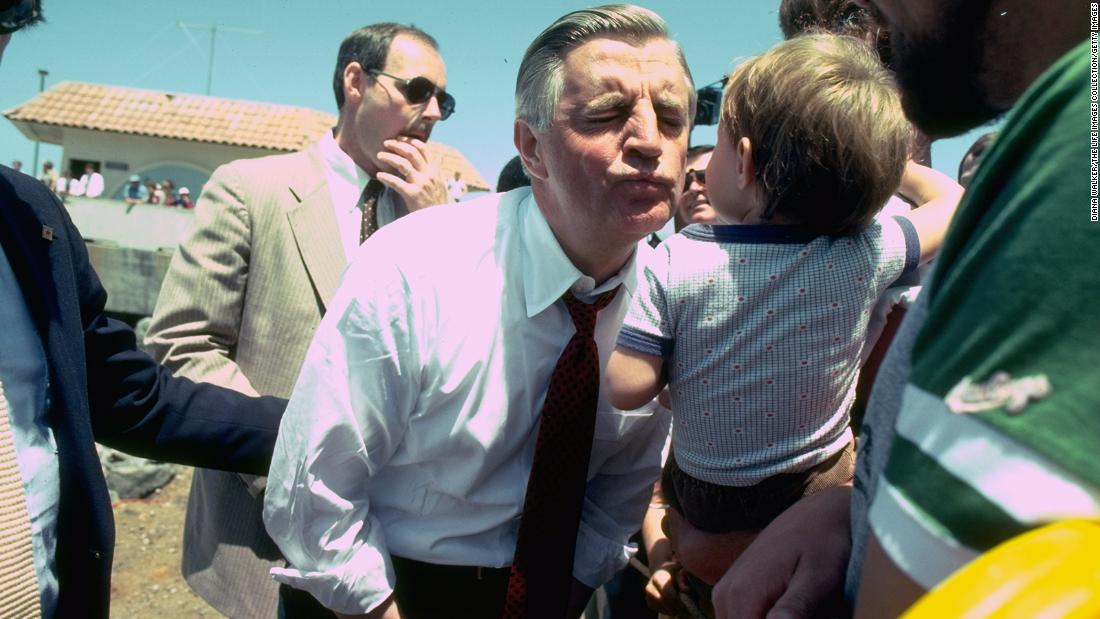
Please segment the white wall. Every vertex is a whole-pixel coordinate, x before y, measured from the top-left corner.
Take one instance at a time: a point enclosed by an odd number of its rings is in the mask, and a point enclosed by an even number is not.
[[[64,159],[59,169],[68,169],[70,159],[100,161],[105,183],[105,196],[111,196],[134,174],[142,175],[146,169],[165,164],[181,164],[203,170],[209,175],[220,165],[236,159],[257,157],[280,152],[268,149],[221,145],[181,140],[71,128],[64,128]],[[128,163],[128,170],[107,169],[106,162]],[[198,188],[191,188],[193,197],[197,198]]]

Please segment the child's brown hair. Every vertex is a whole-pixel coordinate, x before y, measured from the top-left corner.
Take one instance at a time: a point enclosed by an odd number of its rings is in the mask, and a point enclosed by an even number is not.
[[[722,117],[732,145],[745,136],[751,140],[755,178],[765,204],[760,218],[767,220],[777,215],[787,222],[805,225],[824,235],[841,236],[862,231],[898,187],[905,164],[910,133],[893,80],[869,48],[854,38],[813,32],[781,43],[762,55],[749,59],[731,74],[723,102]]]

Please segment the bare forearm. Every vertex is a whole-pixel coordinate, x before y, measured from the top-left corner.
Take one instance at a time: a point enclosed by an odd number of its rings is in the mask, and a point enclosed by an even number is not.
[[[921,258],[922,263],[932,258],[940,247],[963,193],[962,187],[943,174],[929,168],[910,162],[907,166],[898,192],[918,206],[906,216],[912,223],[920,240]]]
[[[644,518],[641,533],[648,560],[649,578],[645,588],[646,602],[651,609],[667,615],[679,616],[684,610],[680,601],[681,592],[678,582],[681,578],[681,567],[670,540],[663,526],[668,509],[658,480],[654,487],[651,503]]]
[[[943,174],[925,166],[910,161],[906,166],[899,189],[901,194],[918,206],[946,197],[957,198],[962,192],[962,188],[950,178]]]
[[[896,565],[882,547],[876,535],[871,535],[865,554],[855,613],[856,619],[871,619],[881,617],[898,617],[925,593],[924,589]]]
[[[606,370],[607,376],[608,398],[612,405],[622,410],[633,410],[645,405],[660,393],[666,383],[662,372],[663,358],[619,346],[613,351]]]
[[[647,556],[650,569],[654,569],[671,558],[672,553],[670,541],[663,528],[662,524],[667,508],[660,485],[660,480],[655,483],[650,504],[644,517],[641,529],[642,542]]]

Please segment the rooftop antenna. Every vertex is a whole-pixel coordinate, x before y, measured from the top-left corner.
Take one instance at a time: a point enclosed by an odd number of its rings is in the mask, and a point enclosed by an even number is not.
[[[198,29],[208,29],[210,32],[210,38],[206,95],[211,95],[212,77],[214,64],[216,44],[216,36],[219,31],[246,34],[257,35],[262,33],[262,31],[222,25],[213,23],[209,24],[203,24],[184,22],[181,21],[176,24],[190,36],[190,33],[186,32],[189,28]]]

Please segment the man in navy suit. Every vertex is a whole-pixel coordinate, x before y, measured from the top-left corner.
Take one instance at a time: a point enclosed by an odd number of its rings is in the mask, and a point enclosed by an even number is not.
[[[222,388],[175,378],[138,349],[131,328],[104,315],[106,294],[88,260],[84,243],[57,197],[37,180],[0,165],[0,411],[10,423],[7,442],[12,445],[22,480],[33,553],[25,553],[22,584],[31,594],[15,606],[0,590],[0,616],[107,617],[114,532],[110,500],[94,446],[96,441],[138,455],[193,465],[259,474],[266,473],[285,402],[274,398],[249,398]],[[39,0],[0,0],[0,58],[14,31],[40,20]],[[0,572],[5,572],[9,553],[0,552]],[[234,421],[247,418],[247,426]]]

